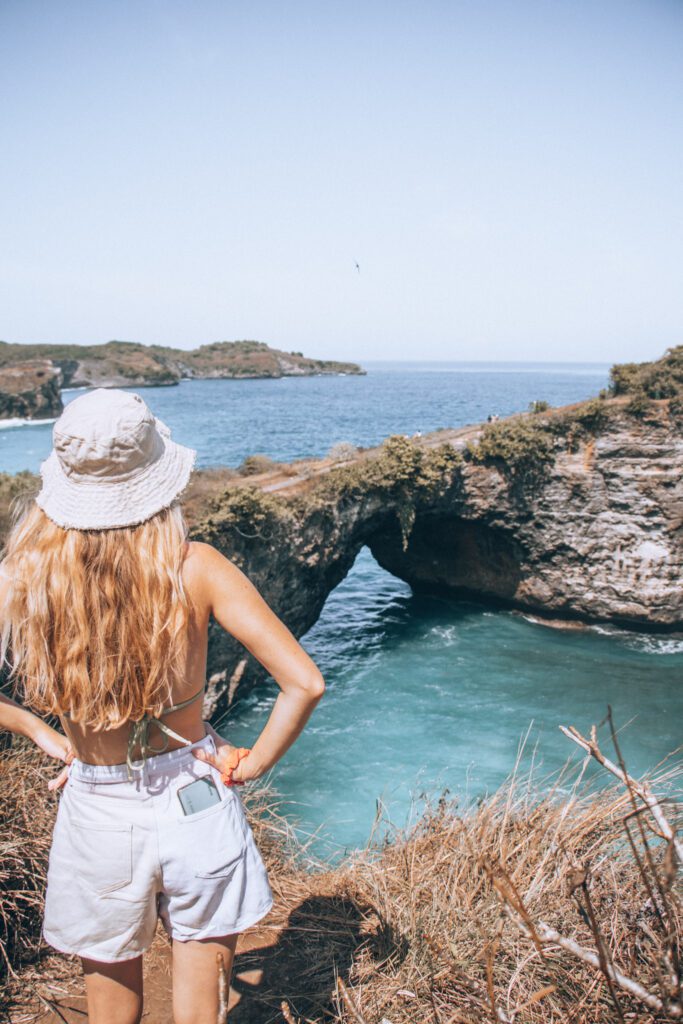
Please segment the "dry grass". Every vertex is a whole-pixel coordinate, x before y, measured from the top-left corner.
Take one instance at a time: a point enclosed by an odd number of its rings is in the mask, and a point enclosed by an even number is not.
[[[0,905],[0,1009],[3,996],[13,991],[16,980],[15,971],[19,966],[36,959],[41,948],[40,935],[44,888],[52,826],[56,809],[56,800],[47,793],[46,781],[54,772],[53,765],[31,743],[15,741],[12,747],[3,751],[0,757]]]
[[[251,789],[247,802],[252,824],[270,873],[277,906],[259,931],[259,943],[237,955],[234,985],[241,999],[230,1017],[230,1024],[467,1024],[491,1021],[525,1024],[680,1021],[680,905],[675,885],[677,863],[673,843],[661,837],[663,827],[631,787],[620,783],[598,792],[583,783],[585,767],[578,766],[548,781],[517,773],[493,796],[467,807],[445,798],[433,802],[408,833],[397,832],[335,866],[311,866],[310,851],[302,850],[268,787]],[[0,877],[3,890],[2,957],[15,965],[37,954],[42,886],[53,806],[43,790],[46,775],[40,756],[19,745],[4,755],[0,807]],[[675,794],[683,768],[662,769],[648,784],[658,796]],[[676,827],[676,810],[670,799],[658,803],[655,813]],[[624,977],[642,990],[624,991]],[[35,983],[35,966],[21,971]]]
[[[657,891],[651,899],[624,833],[624,820],[630,809],[629,794],[620,786],[598,794],[567,787],[568,778],[558,779],[550,791],[538,792],[530,779],[515,776],[491,798],[463,813],[454,802],[442,800],[425,813],[408,837],[395,837],[376,860],[364,857],[346,869],[361,899],[373,906],[387,941],[380,969],[375,951],[368,947],[357,954],[351,976],[356,1017],[342,998],[338,1020],[405,1024],[419,1020],[441,1024],[487,1020],[536,1022],[565,1021],[585,1022],[616,1021],[644,1010],[642,1003],[610,988],[605,977],[555,942],[543,942],[544,926],[577,943],[584,951],[595,951],[602,938],[607,962],[661,997],[666,947],[664,932],[668,927],[677,950],[681,932],[680,909],[666,876],[668,845],[662,842],[652,851],[656,872],[668,893],[669,920],[659,921],[664,902]],[[672,1014],[645,1014],[640,1020],[680,1019],[674,1006]],[[680,989],[667,992],[680,1004]],[[658,782],[669,785],[675,772]]]

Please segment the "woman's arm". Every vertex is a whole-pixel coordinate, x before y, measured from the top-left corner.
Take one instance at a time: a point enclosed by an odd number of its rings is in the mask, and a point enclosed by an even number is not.
[[[237,782],[259,777],[277,762],[298,737],[326,688],[319,669],[284,624],[273,612],[251,582],[237,567],[210,545],[199,544],[204,584],[209,607],[217,622],[247,648],[274,678],[280,690],[267,722],[248,756],[241,761],[233,776]]]
[[[65,736],[58,732],[37,716],[6,696],[0,694],[0,730],[6,730],[16,734],[25,736],[31,740],[49,755],[60,760],[66,761],[70,759],[71,749],[69,742]]]
[[[73,759],[73,752],[68,739],[37,716],[10,698],[0,693],[0,729],[28,737],[47,754],[68,764]],[[2,566],[0,563],[0,610],[3,606],[9,584],[7,577],[2,572]],[[49,784],[49,789],[57,788],[63,780],[61,774]]]

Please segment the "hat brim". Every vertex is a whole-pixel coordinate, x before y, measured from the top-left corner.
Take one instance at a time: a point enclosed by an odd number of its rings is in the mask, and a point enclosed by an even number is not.
[[[173,441],[160,431],[164,445],[163,451],[158,459],[132,478],[124,480],[108,479],[74,481],[64,473],[54,450],[41,465],[42,488],[36,498],[36,503],[55,524],[66,529],[108,529],[138,525],[173,503],[187,486],[196,461],[196,451]]]

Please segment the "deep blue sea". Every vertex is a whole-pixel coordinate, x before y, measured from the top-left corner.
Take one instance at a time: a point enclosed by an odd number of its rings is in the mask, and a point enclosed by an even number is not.
[[[602,719],[611,703],[628,765],[636,775],[652,768],[681,744],[683,713],[683,638],[642,635],[604,627],[565,632],[543,626],[520,614],[411,593],[408,586],[379,569],[367,550],[362,552],[350,574],[329,598],[319,622],[301,641],[327,677],[327,692],[305,732],[272,773],[286,810],[304,834],[316,833],[315,852],[333,856],[367,841],[379,801],[386,816],[399,825],[418,810],[422,793],[434,794],[444,787],[469,799],[495,788],[513,768],[521,740],[528,733],[522,764],[536,763],[540,775],[559,768],[577,749],[559,733],[559,724],[573,724],[585,733]],[[141,390],[152,410],[171,427],[177,440],[198,448],[200,466],[236,464],[255,451],[283,460],[323,455],[339,440],[369,446],[389,435],[458,426],[525,409],[532,400],[544,399],[557,406],[595,395],[607,383],[608,367],[594,364],[367,364],[368,375],[272,380],[184,382],[178,387]],[[36,469],[50,449],[50,424],[0,429],[0,470]],[[220,728],[239,746],[251,743],[266,719],[277,689],[269,680],[236,707]],[[605,726],[600,731],[607,750],[609,742]]]

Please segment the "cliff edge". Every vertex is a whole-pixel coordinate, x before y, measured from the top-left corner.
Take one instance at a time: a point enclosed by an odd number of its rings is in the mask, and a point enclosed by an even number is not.
[[[537,403],[534,411],[502,421],[415,437],[393,436],[376,449],[358,450],[342,444],[327,458],[271,467],[250,476],[220,469],[196,472],[185,498],[193,538],[210,542],[243,568],[296,637],[303,635],[316,621],[328,596],[350,570],[361,548],[367,545],[380,565],[415,588],[524,610],[547,617],[586,622],[612,622],[630,628],[665,631],[683,630],[683,593],[680,582],[683,559],[683,348],[671,350],[662,360],[634,367],[614,367],[611,390],[592,400],[556,410]],[[222,709],[264,672],[237,642],[215,625],[211,627],[209,657],[212,709]],[[17,476],[0,479],[0,497],[24,486]]]

